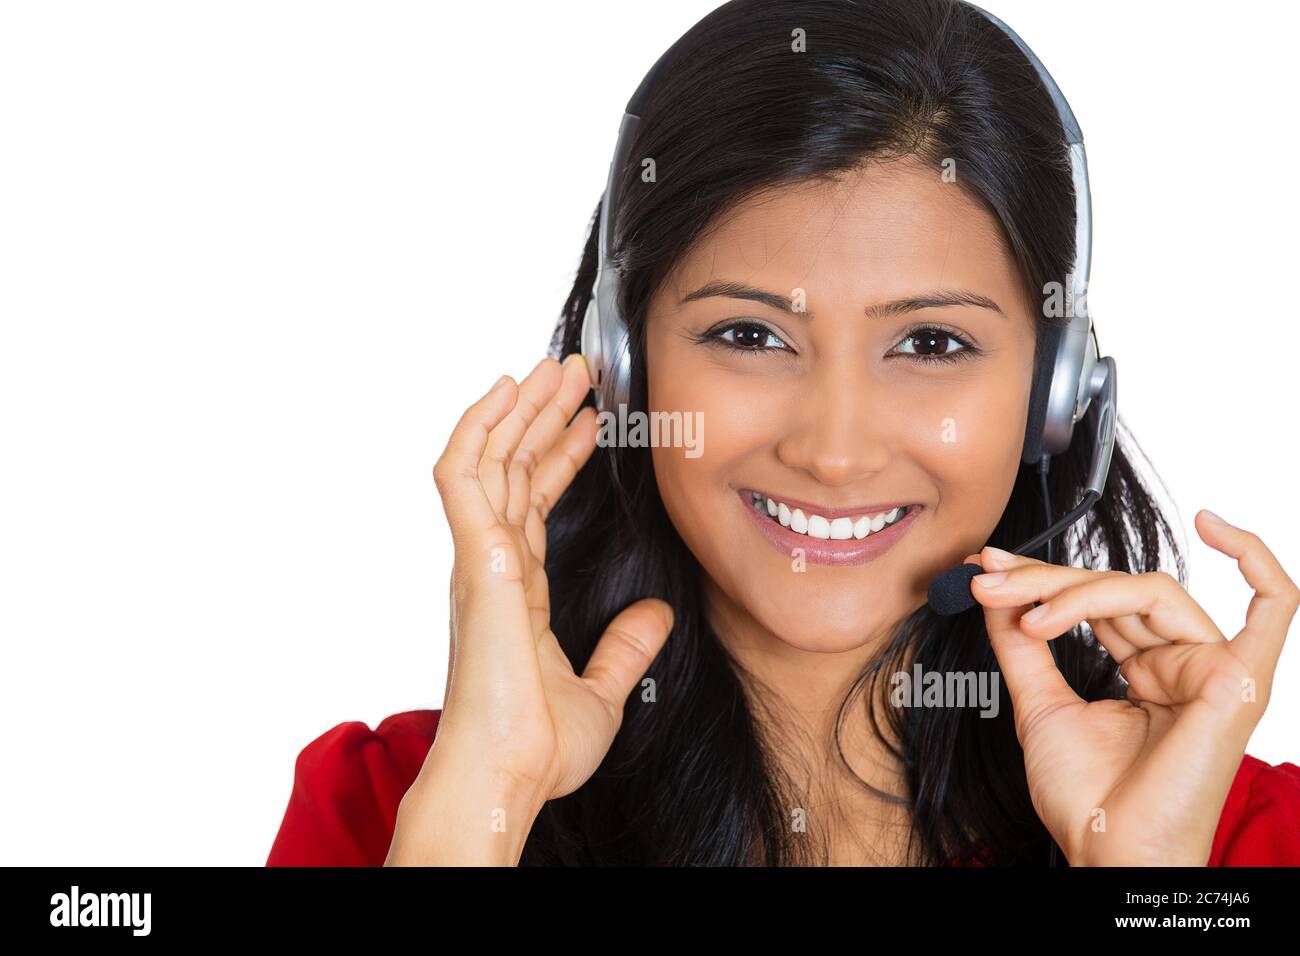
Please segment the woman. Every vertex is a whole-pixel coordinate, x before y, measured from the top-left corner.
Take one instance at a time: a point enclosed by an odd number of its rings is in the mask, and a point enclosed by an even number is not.
[[[622,183],[615,246],[631,340],[631,407],[705,424],[692,448],[634,441],[597,420],[579,338],[597,267],[597,217],[551,350],[522,383],[505,376],[462,416],[433,472],[455,542],[449,678],[444,708],[340,725],[306,747],[270,864],[552,863],[741,864],[1047,864],[1058,848],[1069,865],[1300,864],[1300,768],[1246,756],[1300,592],[1260,539],[1201,511],[1196,529],[1207,544],[1235,559],[1256,594],[1243,631],[1230,642],[1186,591],[1182,558],[1168,522],[1137,471],[1137,443],[1122,429],[1101,500],[1078,526],[1066,567],[1004,552],[1043,529],[1038,475],[1021,464],[1036,347],[1048,323],[1042,294],[1074,261],[1074,197],[1060,119],[1024,54],[979,12],[955,0],[746,2],[726,4],[692,30],[689,49],[652,91]],[[1095,408],[1045,478],[1049,501],[1079,501],[1088,467]],[[985,569],[970,587],[978,607],[943,618],[925,604],[928,582],[963,558]],[[935,689],[979,686],[977,705]]]

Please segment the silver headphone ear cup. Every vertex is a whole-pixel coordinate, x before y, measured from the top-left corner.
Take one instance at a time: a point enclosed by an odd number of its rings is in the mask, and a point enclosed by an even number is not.
[[[611,408],[628,405],[630,401],[630,388],[631,366],[627,326],[620,321],[612,323],[611,337],[612,341],[606,341],[605,345],[610,358],[605,371],[608,394]]]
[[[1094,381],[1094,370],[1099,361],[1099,356],[1096,346],[1095,337],[1089,328],[1090,334],[1086,337],[1079,375],[1079,386],[1074,421],[1076,423],[1082,420],[1093,400],[1096,389]]]
[[[612,269],[598,271],[595,290],[584,323],[582,335],[584,354],[588,354],[596,361],[588,363],[593,385],[596,390],[598,409],[602,411],[613,411],[628,402],[630,371],[630,355],[627,348],[628,331],[618,308],[620,276]]]
[[[605,374],[603,357],[598,296],[594,294],[588,305],[581,330],[580,343],[581,352],[587,364],[590,380],[595,393],[598,408],[603,410],[603,389]]]
[[[1022,464],[1035,464],[1046,454],[1047,418],[1060,342],[1061,328],[1049,327],[1042,331],[1038,342],[1033,383],[1031,389],[1022,454]]]
[[[1080,316],[1065,327],[1051,326],[1043,332],[1036,369],[1022,457],[1022,463],[1033,464],[1043,456],[1060,454],[1070,447],[1076,423],[1081,420],[1092,397],[1092,372],[1098,360],[1091,320]]]

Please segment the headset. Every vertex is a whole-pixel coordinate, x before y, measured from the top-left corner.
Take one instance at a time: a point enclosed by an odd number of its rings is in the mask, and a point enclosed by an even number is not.
[[[1071,107],[1046,67],[1021,38],[1001,20],[967,0],[960,0],[992,22],[1016,44],[1037,72],[1056,109],[1068,150],[1075,197],[1075,253],[1072,268],[1061,290],[1068,306],[1065,325],[1048,325],[1039,336],[1021,462],[1038,466],[1048,528],[1013,551],[1020,556],[1046,547],[1048,563],[1053,563],[1052,540],[1088,512],[1102,494],[1116,439],[1116,364],[1112,357],[1100,357],[1095,328],[1087,306],[1092,237],[1091,198],[1083,134]],[[581,329],[581,351],[587,362],[598,410],[615,411],[630,400],[631,365],[628,326],[620,311],[620,275],[611,255],[620,197],[619,186],[644,108],[658,79],[701,24],[717,14],[716,9],[690,29],[656,61],[624,108],[599,216],[597,276]],[[1069,449],[1076,427],[1094,402],[1098,405],[1091,463],[1082,499],[1072,511],[1053,523],[1046,479],[1051,457]],[[929,587],[928,604],[938,615],[953,615],[975,606],[969,580],[984,570],[979,564],[964,564],[942,573]],[[1056,642],[1047,642],[1056,660]],[[1053,843],[1051,862],[1055,865],[1057,848]]]

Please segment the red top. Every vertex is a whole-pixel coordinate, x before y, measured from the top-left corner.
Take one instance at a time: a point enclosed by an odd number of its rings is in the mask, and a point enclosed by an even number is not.
[[[308,744],[297,757],[293,787],[285,814],[267,860],[267,866],[382,866],[387,856],[400,800],[417,775],[434,740],[440,710],[414,710],[388,716],[373,730],[360,720],[341,723]],[[1300,767],[1288,761],[1272,766],[1246,753],[1225,802],[1208,861],[1208,866],[1300,866]]]

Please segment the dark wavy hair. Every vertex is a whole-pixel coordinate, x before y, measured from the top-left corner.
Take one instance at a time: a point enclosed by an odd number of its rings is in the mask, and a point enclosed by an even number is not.
[[[659,80],[646,106],[631,156],[656,158],[657,182],[642,183],[637,163],[622,171],[622,205],[615,231],[614,260],[623,272],[621,306],[630,326],[633,372],[630,409],[646,409],[644,330],[648,304],[660,284],[695,241],[738,203],[766,188],[835,178],[867,161],[909,157],[936,165],[954,158],[960,187],[996,217],[1034,303],[1048,281],[1064,282],[1074,255],[1073,189],[1061,123],[1036,71],[1012,41],[976,10],[956,0],[732,0],[697,24],[689,48]],[[742,668],[725,650],[708,623],[700,567],[666,515],[646,448],[598,447],[549,516],[546,567],[551,590],[553,630],[579,674],[612,616],[640,597],[661,597],[675,608],[675,628],[648,673],[659,690],[654,704],[632,695],[611,749],[594,776],[577,791],[545,804],[525,844],[521,864],[780,865],[826,862],[827,848],[789,830],[789,809],[800,804],[799,790],[783,775]],[[879,796],[905,803],[911,822],[906,855],[914,866],[978,859],[992,865],[1046,865],[1052,842],[1032,807],[1006,683],[1001,681],[998,717],[982,718],[976,708],[883,708],[898,746],[881,736],[902,765],[908,794]],[[1141,453],[1123,421],[1102,499],[1064,539],[1064,559],[1077,566],[1140,573],[1172,566],[1185,584],[1184,558],[1167,521],[1133,463]],[[942,672],[992,672],[998,668],[979,607],[944,618],[924,606],[902,621],[842,704],[832,745],[842,759],[839,728],[855,695],[881,691],[881,679],[908,661]],[[1083,625],[1054,642],[1065,678],[1086,701],[1125,696],[1117,666]],[[1035,467],[1021,466],[1011,497],[989,543],[1010,549],[1044,529],[1044,502]],[[550,347],[557,358],[580,351],[580,330],[596,273],[598,205],[576,276]],[[1054,457],[1047,480],[1051,502],[1068,509],[1081,498],[1092,446],[1095,403],[1066,452]],[[805,30],[807,51],[791,53],[794,28]]]

